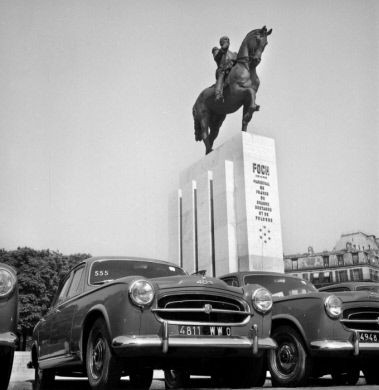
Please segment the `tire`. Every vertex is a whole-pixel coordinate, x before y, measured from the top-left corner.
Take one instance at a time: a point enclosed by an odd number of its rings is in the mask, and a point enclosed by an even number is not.
[[[35,377],[33,385],[33,390],[51,390],[54,386],[55,377],[55,373],[54,370],[50,370],[45,369],[43,370],[39,368],[38,364],[37,362],[37,366],[35,368]]]
[[[0,390],[6,390],[8,387],[9,382],[11,375],[13,363],[14,353],[14,349],[9,347],[5,347],[1,349],[0,354],[0,365],[2,373],[1,372],[0,379]]]
[[[148,390],[151,386],[153,378],[153,369],[147,368],[145,368],[129,374],[131,388],[134,389]]]
[[[99,318],[94,323],[89,333],[86,349],[86,367],[89,384],[92,390],[110,390],[118,386],[121,374],[121,370],[116,358],[112,353],[110,346],[110,337],[107,328],[103,319]]]
[[[280,326],[272,332],[272,337],[277,343],[279,347],[275,350],[270,350],[268,353],[268,366],[271,376],[272,385],[276,387],[290,387],[305,386],[308,380],[311,370],[311,360],[307,352],[300,335],[295,329],[289,326]]]
[[[255,387],[262,387],[265,383],[267,367],[266,360],[266,355],[264,355],[260,358],[251,358],[235,359],[227,365],[225,365],[220,373],[212,375],[213,383],[218,387],[225,387],[239,389]]]
[[[348,372],[345,373],[337,372],[332,373],[332,378],[335,385],[349,385],[353,386],[356,385],[359,379],[360,375],[360,369],[358,368],[349,368]]]
[[[235,378],[234,382],[237,388],[263,387],[266,378],[267,368],[267,362],[265,354],[260,358],[252,358],[246,360],[240,364],[240,368],[236,370],[238,377],[239,378]]]
[[[267,374],[267,357],[266,353],[261,357],[263,358],[259,358],[253,359],[254,363],[253,364],[253,371],[254,371],[252,380],[251,380],[249,388],[250,387],[263,387],[265,383]]]
[[[190,379],[190,375],[189,372],[180,370],[166,370],[164,371],[165,381],[165,389],[173,389],[184,388],[188,387]]]
[[[366,382],[369,385],[378,385],[379,383],[379,373],[378,368],[373,365],[363,368],[363,370],[362,370],[364,374]]]

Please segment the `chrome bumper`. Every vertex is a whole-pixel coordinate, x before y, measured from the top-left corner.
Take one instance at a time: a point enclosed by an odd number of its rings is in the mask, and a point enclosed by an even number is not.
[[[0,333],[0,346],[15,347],[16,347],[17,337],[13,332],[6,332],[4,333]]]
[[[226,336],[220,337],[198,336],[190,337],[173,335],[169,335],[168,328],[168,324],[165,320],[162,324],[162,329],[161,336],[157,335],[125,336],[119,336],[113,339],[112,344],[113,348],[118,349],[137,349],[137,350],[154,348],[158,349],[164,354],[168,352],[169,348],[223,348],[246,349],[250,349],[253,355],[258,354],[259,350],[275,349],[277,345],[275,341],[269,337],[263,338],[258,338],[258,328],[255,324],[247,336]]]
[[[354,331],[352,337],[351,341],[345,340],[347,341],[331,340],[320,340],[314,341],[310,343],[311,349],[319,351],[352,351],[354,356],[358,356],[361,351],[375,351],[375,350],[379,352],[379,343],[359,343],[359,335],[358,331]]]

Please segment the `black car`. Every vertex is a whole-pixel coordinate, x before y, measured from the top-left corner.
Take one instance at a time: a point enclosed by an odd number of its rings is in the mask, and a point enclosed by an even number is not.
[[[359,282],[346,282],[335,284],[330,285],[320,288],[319,287],[319,291],[330,292],[335,292],[358,291],[370,291],[374,293],[379,293],[379,283],[371,282],[366,282],[363,281]]]
[[[16,273],[14,269],[5,264],[0,263],[0,368],[1,372],[0,377],[0,390],[6,390],[8,387],[9,381],[11,374],[13,362],[14,352],[17,340],[16,331],[18,316],[18,294]]]
[[[251,284],[260,284],[271,292],[273,300],[271,337],[278,343],[278,349],[268,351],[268,365],[273,386],[305,386],[310,377],[319,377],[330,373],[337,383],[354,385],[358,381],[361,369],[364,373],[368,384],[379,384],[379,372],[377,365],[379,354],[379,294],[370,291],[320,292],[309,282],[293,276],[271,272],[248,271],[229,274],[221,277],[228,285],[243,286]]]

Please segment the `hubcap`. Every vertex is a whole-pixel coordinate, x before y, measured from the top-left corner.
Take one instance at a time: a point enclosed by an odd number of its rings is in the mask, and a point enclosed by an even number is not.
[[[295,345],[291,343],[283,343],[278,350],[277,354],[277,358],[278,368],[282,371],[286,373],[288,373],[292,372],[295,368],[298,361],[298,355],[297,350]]]
[[[106,350],[105,342],[104,342],[103,338],[99,338],[93,342],[91,350],[90,363],[90,367],[92,376],[96,379],[100,377],[103,369]]]

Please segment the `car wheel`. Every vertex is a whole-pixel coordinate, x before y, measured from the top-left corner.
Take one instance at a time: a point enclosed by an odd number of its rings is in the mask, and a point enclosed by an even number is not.
[[[110,346],[110,337],[106,326],[104,320],[98,318],[94,323],[89,333],[86,350],[86,366],[89,383],[92,389],[97,390],[107,390],[117,386],[120,380],[121,372],[118,362],[115,356],[113,356]]]
[[[257,358],[253,359],[253,363],[252,368],[253,366],[253,372],[251,380],[249,387],[263,387],[264,384],[266,379],[267,371],[267,356],[265,353],[261,358]]]
[[[131,387],[134,389],[137,389],[146,390],[150,388],[153,378],[153,369],[147,368],[146,369],[142,369],[131,373],[129,375]]]
[[[9,382],[12,370],[14,353],[14,349],[12,348],[5,347],[0,350],[0,365],[2,373],[0,377],[0,390],[6,390],[8,387]]]
[[[216,387],[228,387],[234,389],[257,387],[262,387],[265,382],[267,369],[266,358],[266,354],[259,358],[253,358],[233,359],[233,361],[224,366],[220,373],[214,374],[212,375],[212,379]]]
[[[232,384],[237,388],[262,387],[265,383],[267,368],[266,355],[261,356],[263,357],[257,358],[251,358],[239,363],[239,367],[234,370],[235,375],[234,380],[232,380]]]
[[[165,389],[172,389],[185,388],[189,385],[190,376],[189,372],[184,371],[180,370],[166,370],[164,371],[165,381]]]
[[[354,386],[358,382],[360,375],[360,369],[358,368],[351,368],[345,373],[337,372],[331,373],[334,384],[339,385],[349,385]]]
[[[272,337],[277,343],[279,347],[275,350],[270,350],[268,353],[268,364],[271,375],[272,386],[291,387],[304,386],[308,379],[311,369],[311,362],[300,335],[295,329],[289,326],[280,326],[272,332]]]
[[[33,390],[50,390],[54,387],[53,386],[55,379],[55,374],[54,370],[43,369],[43,370],[39,368],[38,363],[37,364],[35,368],[35,377],[33,385]]]
[[[379,384],[379,373],[378,368],[373,365],[363,368],[363,370],[362,370],[364,374],[366,382],[368,385],[372,385]]]

